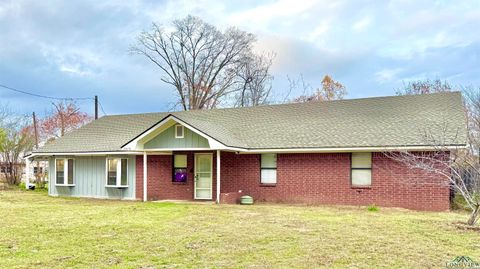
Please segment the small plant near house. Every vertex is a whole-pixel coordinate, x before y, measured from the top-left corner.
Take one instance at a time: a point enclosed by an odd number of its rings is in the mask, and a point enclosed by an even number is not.
[[[469,210],[467,202],[465,200],[461,194],[456,193],[454,197],[451,202],[451,209],[454,210],[464,210],[468,211]]]
[[[379,209],[375,204],[371,204],[373,205],[368,206],[367,210],[370,212],[378,212],[379,210]]]

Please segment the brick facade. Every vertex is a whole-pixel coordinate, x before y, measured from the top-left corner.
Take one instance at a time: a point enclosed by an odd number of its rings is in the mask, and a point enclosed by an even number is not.
[[[373,204],[390,207],[402,207],[411,209],[439,211],[449,209],[449,186],[432,183],[432,178],[436,175],[430,175],[420,171],[412,171],[388,158],[381,153],[372,153],[372,185],[368,188],[352,188],[350,176],[350,153],[277,154],[277,184],[273,186],[265,186],[260,183],[260,155],[254,154],[240,154],[221,152],[221,185],[222,201],[231,202],[237,200],[240,195],[251,195],[256,201],[321,204],[369,205]],[[165,199],[193,199],[193,170],[194,156],[193,152],[188,152],[188,180],[186,184],[171,183],[172,173],[172,155],[148,156],[148,172],[149,176],[148,195],[148,200]],[[143,156],[137,156],[137,198],[141,200],[143,192]],[[212,198],[215,199],[215,154],[213,154],[213,166],[214,164]]]

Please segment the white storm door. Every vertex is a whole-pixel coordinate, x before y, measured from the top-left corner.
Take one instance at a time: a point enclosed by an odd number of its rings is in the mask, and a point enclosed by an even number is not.
[[[211,153],[206,154],[204,153],[195,154],[195,164],[194,162],[195,170],[194,195],[194,199],[212,199],[212,160],[213,158]]]

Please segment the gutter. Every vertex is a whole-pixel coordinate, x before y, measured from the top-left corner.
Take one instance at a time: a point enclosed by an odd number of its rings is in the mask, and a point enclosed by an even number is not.
[[[40,152],[36,153],[34,152],[24,156],[24,158],[29,158],[37,156],[46,156],[64,155],[85,156],[120,155],[143,155],[144,151],[148,152],[149,155],[170,155],[172,151],[180,151],[185,150],[192,151],[199,150],[203,151],[212,150],[223,150],[235,152],[238,154],[249,154],[272,153],[323,153],[346,152],[375,152],[396,151],[400,151],[404,150],[409,151],[425,151],[448,150],[463,149],[467,147],[466,144],[460,144],[456,145],[451,145],[441,146],[442,148],[434,146],[393,146],[371,147],[336,147],[314,148],[275,148],[251,149],[228,147],[220,149],[214,148],[201,148],[197,149],[193,148],[184,149],[180,148],[166,148],[152,149],[141,151],[109,151],[63,152]]]

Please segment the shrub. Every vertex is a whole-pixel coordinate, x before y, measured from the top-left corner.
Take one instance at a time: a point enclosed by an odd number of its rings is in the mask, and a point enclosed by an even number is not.
[[[469,210],[469,209],[464,198],[459,194],[457,192],[452,200],[451,204],[451,208],[454,210]]]
[[[375,204],[371,204],[373,205],[368,206],[367,210],[371,212],[375,212],[379,211],[379,209]]]
[[[21,182],[18,186],[20,189],[25,190],[26,188],[26,184],[23,182]]]

